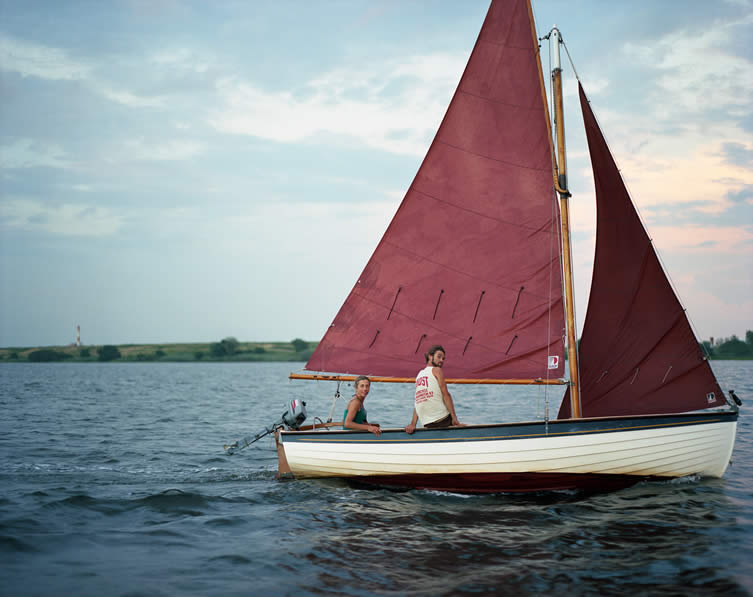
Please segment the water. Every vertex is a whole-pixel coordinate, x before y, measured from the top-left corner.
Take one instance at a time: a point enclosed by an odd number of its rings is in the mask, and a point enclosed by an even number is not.
[[[574,493],[472,497],[425,491],[394,492],[353,488],[340,481],[277,481],[275,443],[268,436],[234,457],[225,456],[221,446],[239,435],[257,432],[277,419],[291,398],[306,399],[310,416],[328,416],[335,384],[286,381],[287,372],[300,365],[286,363],[190,364],[0,364],[0,593],[4,595],[409,595],[472,594],[679,595],[753,595],[753,361],[712,363],[723,385],[735,389],[744,401],[733,462],[724,478],[647,482],[612,494],[591,496]],[[452,387],[461,422],[538,417],[545,412],[547,389]],[[409,423],[413,401],[406,386],[375,384],[365,403],[371,420],[391,427]],[[557,414],[559,392],[550,393],[550,413]]]

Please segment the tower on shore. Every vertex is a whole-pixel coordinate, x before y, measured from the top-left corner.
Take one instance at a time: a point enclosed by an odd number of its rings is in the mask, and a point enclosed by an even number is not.
[[[80,331],[80,325],[77,325],[77,337],[76,344],[77,346],[81,346]]]

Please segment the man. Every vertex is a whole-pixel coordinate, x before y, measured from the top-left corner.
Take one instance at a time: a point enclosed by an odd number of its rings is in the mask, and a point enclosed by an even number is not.
[[[405,431],[410,434],[414,432],[419,418],[425,427],[431,428],[455,426],[460,425],[456,415],[452,398],[448,390],[447,385],[442,369],[445,359],[445,352],[442,346],[436,345],[431,347],[425,355],[426,361],[426,367],[419,372],[416,379],[414,409],[411,423],[405,427]]]

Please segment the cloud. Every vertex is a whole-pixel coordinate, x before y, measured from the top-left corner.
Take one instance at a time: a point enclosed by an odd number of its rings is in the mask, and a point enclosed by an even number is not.
[[[699,33],[682,30],[669,33],[653,43],[644,42],[639,45],[628,41],[623,47],[623,54],[641,70],[641,87],[649,90],[623,111],[602,107],[597,100],[594,107],[633,197],[640,207],[670,206],[675,203],[691,204],[690,209],[696,217],[721,214],[732,206],[731,197],[753,183],[753,148],[748,133],[739,126],[740,120],[750,114],[753,103],[753,79],[749,75],[751,64],[747,58],[724,51],[732,39],[745,33],[753,22],[753,14],[737,20],[715,20]]]
[[[117,89],[96,74],[98,66],[96,62],[83,62],[71,58],[66,50],[14,39],[0,34],[0,70],[17,73],[24,77],[34,77],[55,81],[83,81],[93,91],[111,101],[134,108],[155,107],[165,107],[167,98],[160,96],[150,96],[140,95],[126,89]],[[112,64],[106,70],[112,74]],[[172,67],[174,64],[161,62]],[[193,70],[200,68],[194,65]]]
[[[128,152],[121,157],[131,160],[162,161],[173,161],[189,159],[201,153],[203,149],[202,144],[196,141],[190,140],[177,140],[157,142],[152,142],[142,137],[128,140],[124,142],[124,147]]]
[[[729,199],[734,203],[753,205],[753,185],[747,185],[738,191],[730,193]]]
[[[628,42],[622,48],[627,57],[650,69],[657,77],[657,88],[648,104],[654,106],[658,115],[668,120],[683,120],[689,114],[708,113],[716,110],[725,115],[722,119],[733,120],[750,114],[753,103],[753,79],[749,76],[751,65],[750,60],[723,50],[736,38],[748,34],[753,21],[753,13],[741,19],[730,21],[716,20],[699,33],[682,30],[670,33],[653,44],[635,44]]]
[[[70,57],[66,51],[59,49],[23,41],[0,35],[0,70],[18,73],[24,77],[31,76],[51,80],[78,80],[86,78],[91,70],[91,66],[83,62],[77,61]]]
[[[753,7],[753,0],[724,0],[724,2],[728,4],[733,5],[739,6],[747,8]]]
[[[691,154],[682,155],[689,147],[681,148],[671,139],[651,143],[651,150],[621,156],[620,163],[626,180],[629,184],[631,193],[641,206],[665,206],[675,203],[696,203],[692,208],[699,213],[714,214],[722,213],[731,206],[730,197],[753,185],[753,169],[743,167],[728,161],[723,147],[729,143],[704,140],[693,134],[688,133],[681,139],[691,147]]]
[[[185,71],[202,74],[210,70],[210,64],[203,58],[199,56],[193,51],[187,48],[179,47],[167,48],[154,52],[149,59],[149,62],[160,67],[168,68],[174,71]]]
[[[748,167],[753,166],[753,145],[749,146],[738,142],[726,142],[728,143],[723,143],[721,149],[722,155],[726,161],[737,166]]]
[[[224,78],[217,83],[217,90],[225,105],[211,115],[210,122],[217,130],[227,133],[255,136],[286,143],[300,142],[318,135],[330,135],[354,139],[361,144],[393,153],[422,156],[446,108],[446,104],[465,64],[465,57],[445,54],[415,56],[404,62],[377,67],[372,70],[336,69],[309,81],[297,92],[270,92],[235,78]]]
[[[742,227],[695,225],[687,226],[651,226],[651,235],[655,245],[660,248],[662,252],[675,252],[692,253],[697,251],[705,252],[712,248],[715,254],[741,254],[753,250],[753,229],[746,229]]]
[[[61,236],[92,237],[101,237],[113,235],[121,228],[123,218],[109,209],[85,204],[64,204],[56,206],[48,205],[36,200],[20,199],[4,199],[0,206],[0,223],[5,227],[31,231],[43,232]]]
[[[159,96],[147,97],[149,96],[140,96],[126,90],[116,90],[106,86],[101,86],[100,91],[104,97],[110,100],[123,105],[136,108],[153,107],[164,107],[166,104],[166,98]]]
[[[4,169],[19,169],[36,167],[67,168],[72,165],[64,150],[56,144],[51,144],[36,140],[25,138],[21,138],[0,147],[0,166]]]

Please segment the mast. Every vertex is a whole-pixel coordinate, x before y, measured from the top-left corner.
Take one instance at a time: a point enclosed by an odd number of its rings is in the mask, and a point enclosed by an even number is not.
[[[570,377],[571,418],[581,418],[579,372],[575,326],[571,250],[571,242],[569,228],[569,201],[570,194],[567,188],[567,174],[563,106],[562,81],[562,71],[560,61],[560,51],[561,35],[555,24],[552,30],[550,39],[553,46],[552,87],[553,91],[557,148],[557,172],[556,189],[560,197],[561,225],[562,236],[566,321],[566,325],[568,341],[568,358]]]

